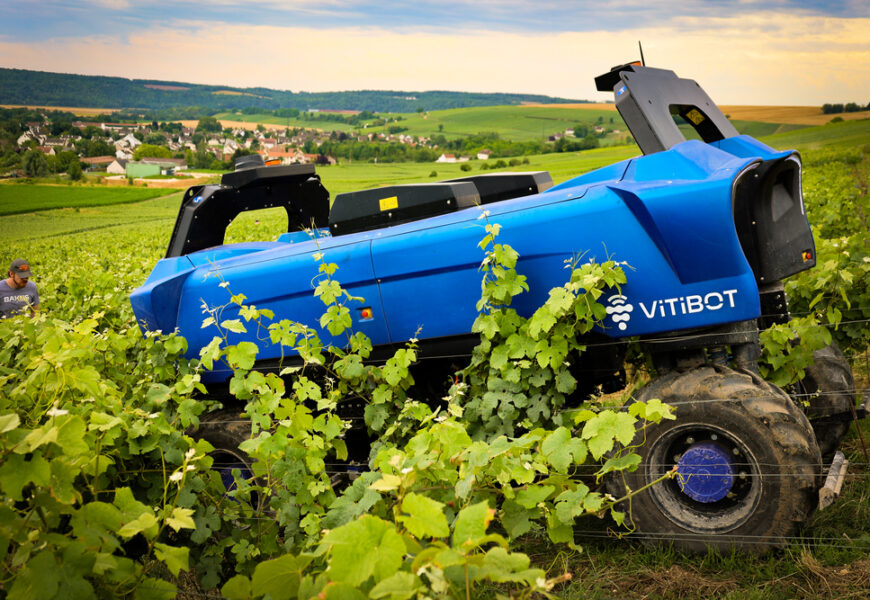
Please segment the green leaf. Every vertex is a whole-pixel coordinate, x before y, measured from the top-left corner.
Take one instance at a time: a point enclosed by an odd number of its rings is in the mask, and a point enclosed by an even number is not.
[[[571,449],[569,443],[571,440],[571,433],[566,427],[559,427],[545,438],[541,447],[541,452],[550,464],[559,472],[566,472],[572,462]]]
[[[56,421],[58,425],[57,439],[56,443],[62,448],[65,455],[72,456],[77,456],[88,453],[92,451],[85,438],[86,425],[82,418],[77,415],[69,415],[62,417],[58,417]]]
[[[253,367],[258,351],[257,345],[252,342],[243,341],[236,345],[227,347],[225,353],[227,361],[233,369],[249,370]]]
[[[558,495],[555,501],[555,516],[561,523],[569,525],[574,522],[575,517],[582,515],[585,511],[583,505],[583,503],[589,492],[589,488],[584,483],[578,483],[576,489],[572,490],[567,490]]]
[[[33,430],[25,436],[24,440],[16,447],[15,451],[20,454],[29,453],[43,445],[56,442],[58,430],[57,426],[48,426],[39,428]]]
[[[220,347],[223,341],[222,337],[215,336],[209,343],[200,350],[200,360],[203,366],[208,370],[212,370],[214,362],[220,358],[221,354],[221,349]]]
[[[253,597],[251,580],[247,577],[243,575],[236,575],[227,581],[221,589],[221,594],[229,600],[249,600]]]
[[[220,323],[220,327],[228,331],[235,333],[246,333],[247,331],[241,320],[237,319],[230,320],[226,320]]]
[[[443,511],[444,505],[436,500],[411,492],[402,499],[402,511],[408,514],[397,517],[416,538],[430,537],[449,537],[449,527],[446,516]]]
[[[305,567],[311,562],[311,557],[307,555],[302,555],[298,557],[288,554],[275,559],[265,561],[258,564],[255,568],[251,583],[251,591],[254,596],[270,595],[273,600],[284,600],[295,598]]]
[[[397,489],[401,487],[402,481],[401,477],[387,473],[382,474],[380,479],[372,483],[370,487],[378,491],[389,492]]]
[[[333,580],[353,586],[360,586],[374,576],[375,583],[397,572],[406,552],[405,543],[392,524],[372,515],[363,515],[360,519],[332,530],[324,536],[322,544],[330,552],[329,572]]]
[[[518,491],[515,498],[515,502],[521,506],[528,509],[532,509],[545,500],[555,491],[555,487],[547,485],[533,485]]]
[[[541,569],[529,569],[530,560],[527,555],[520,553],[512,553],[502,547],[497,546],[488,550],[484,557],[483,566],[474,576],[475,580],[485,579],[499,583],[515,582],[533,585],[538,579],[545,579],[547,573]]]
[[[20,419],[16,413],[12,413],[10,414],[0,415],[0,434],[6,433],[18,427],[20,423]]]
[[[496,513],[485,501],[463,508],[458,514],[454,525],[453,548],[460,549],[476,547],[486,535],[487,527]]]
[[[130,538],[141,532],[144,532],[157,526],[158,522],[154,515],[146,512],[135,519],[124,524],[118,531],[118,535],[125,538]]]
[[[133,596],[134,600],[172,600],[176,598],[178,594],[177,587],[168,581],[151,577],[145,577],[136,588]]]
[[[407,600],[414,597],[420,592],[425,591],[426,587],[420,579],[420,578],[413,574],[405,571],[399,571],[391,576],[384,579],[375,586],[369,593],[369,598],[376,600],[385,598],[389,600]]]
[[[41,487],[49,487],[51,480],[51,470],[50,463],[40,454],[34,454],[29,462],[23,455],[9,454],[0,465],[0,488],[6,496],[16,501],[23,501],[22,491],[25,486],[31,482]]]
[[[155,555],[157,559],[163,561],[172,574],[177,577],[180,571],[187,571],[189,568],[189,547],[179,547],[171,546],[159,542],[155,542]]]
[[[42,551],[28,561],[26,565],[14,580],[9,591],[8,600],[41,600],[55,597],[60,583],[60,568],[51,552]]]
[[[512,500],[506,500],[502,506],[503,513],[500,521],[507,531],[511,539],[515,539],[528,532],[531,528],[530,516],[532,512],[520,506]]]
[[[663,403],[658,399],[652,399],[645,402],[635,402],[629,406],[629,414],[658,424],[662,419],[675,420],[674,409],[670,406]]]
[[[326,585],[324,592],[323,600],[366,600],[367,596],[360,591],[356,587],[340,582],[338,583],[332,582]]]
[[[641,457],[637,454],[633,453],[629,453],[621,456],[609,458],[604,464],[599,471],[599,476],[614,471],[625,471],[632,472],[636,470],[641,462]]]
[[[183,528],[195,529],[196,525],[192,517],[195,511],[191,509],[179,507],[176,506],[173,510],[171,516],[166,519],[166,524],[170,526],[173,530],[178,531]]]
[[[614,438],[624,445],[629,445],[633,440],[635,433],[636,418],[625,412],[616,412],[606,409],[585,423],[581,438],[587,440],[588,447],[593,457],[597,460],[612,449],[614,444]]]

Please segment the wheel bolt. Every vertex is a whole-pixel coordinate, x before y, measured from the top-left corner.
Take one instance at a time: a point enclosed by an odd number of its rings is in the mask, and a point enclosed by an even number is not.
[[[688,444],[690,445],[695,443],[695,441],[693,437],[688,437],[686,440],[686,444]]]
[[[735,456],[740,455],[740,451],[737,447],[733,448],[732,452]]]
[[[718,438],[717,434],[711,434],[710,437],[710,439],[714,441],[718,439]]]

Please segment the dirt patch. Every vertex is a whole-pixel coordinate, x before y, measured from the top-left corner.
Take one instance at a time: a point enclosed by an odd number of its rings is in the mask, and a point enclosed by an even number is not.
[[[663,571],[641,571],[631,576],[626,577],[613,581],[614,587],[620,598],[627,594],[634,598],[690,598],[713,597],[721,596],[738,588],[738,581],[734,578],[727,578],[723,579],[707,577],[695,570],[674,565]]]
[[[213,180],[213,177],[208,176],[199,178],[169,179],[143,179],[139,178],[135,179],[133,185],[139,187],[158,188],[181,189],[186,189],[193,186],[206,184]],[[129,182],[127,178],[122,175],[117,177],[108,177],[103,180],[104,184],[110,186],[130,186]]]

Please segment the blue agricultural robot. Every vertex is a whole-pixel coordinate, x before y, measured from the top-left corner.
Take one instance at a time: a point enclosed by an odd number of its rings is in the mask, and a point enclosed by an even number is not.
[[[527,277],[529,292],[516,297],[512,306],[527,316],[545,301],[550,289],[565,283],[564,259],[582,254],[599,262],[613,256],[633,267],[626,285],[602,297],[608,316],[589,336],[588,350],[580,357],[578,394],[623,388],[627,339],[635,339],[651,358],[657,376],[639,392],[639,400],[657,398],[676,407],[676,419],[646,429],[639,469],[607,481],[608,491],[618,498],[674,469],[683,476],[653,486],[632,499],[631,512],[638,535],[691,550],[736,547],[757,551],[781,545],[817,508],[826,468],[855,414],[850,365],[834,345],[817,352],[816,363],[792,395],[764,381],[758,373],[759,331],[790,318],[782,279],[815,266],[815,248],[801,192],[801,158],[796,151],[777,151],[737,130],[697,83],[669,71],[633,63],[616,67],[595,79],[599,91],[613,91],[617,108],[643,154],[554,185],[548,172],[493,173],[424,184],[397,185],[337,195],[332,203],[313,165],[266,166],[249,156],[217,184],[191,187],[184,195],[166,255],[130,300],[143,330],[179,331],[187,340],[190,359],[212,340],[212,332],[202,328],[203,307],[227,304],[223,281],[257,307],[317,328],[324,306],[311,292],[318,265],[312,254],[338,265],[342,287],[365,300],[352,310],[353,328],[371,338],[376,361],[416,337],[420,355],[414,380],[436,383],[470,355],[480,336],[471,332],[480,293],[480,205],[501,228],[500,240],[519,252],[518,271]],[[223,244],[227,227],[240,212],[283,206],[288,230],[275,241]],[[245,425],[216,418],[204,420],[200,433],[233,463],[246,463],[237,446],[251,431]],[[252,341],[260,347],[255,369],[275,372],[293,361],[278,347],[251,334],[232,334],[231,342]],[[226,386],[231,370],[217,365],[202,378],[216,394]],[[324,343],[342,346],[347,341],[322,330]]]

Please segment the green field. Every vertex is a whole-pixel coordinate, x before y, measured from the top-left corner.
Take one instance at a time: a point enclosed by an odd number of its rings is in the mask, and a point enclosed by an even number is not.
[[[859,149],[870,142],[870,119],[864,119],[831,123],[822,126],[802,128],[785,133],[779,133],[763,139],[766,143],[776,148],[797,148],[801,150],[807,150],[831,146],[841,148],[855,147]]]
[[[165,195],[167,191],[163,189],[131,188],[99,186],[74,186],[32,184],[2,184],[0,188],[0,215],[11,215],[60,208],[90,207],[132,203]]]
[[[501,139],[519,142],[541,140],[581,124],[590,127],[600,124],[621,131],[602,140],[602,144],[621,143],[628,133],[626,126],[617,112],[612,109],[551,107],[543,106],[495,106],[465,108],[396,115],[378,115],[387,118],[400,116],[403,120],[376,127],[358,128],[348,124],[338,122],[280,118],[267,114],[219,113],[215,118],[253,123],[280,125],[292,128],[309,128],[364,133],[388,133],[389,127],[398,126],[408,129],[400,133],[417,137],[429,137],[440,134],[451,140],[487,132],[497,133]],[[756,137],[766,136],[803,128],[805,126],[754,121],[735,120],[731,121],[739,132]]]
[[[440,133],[449,139],[467,136],[484,132],[495,132],[503,139],[514,141],[528,141],[545,139],[550,135],[562,132],[580,123],[590,126],[598,122],[600,117],[602,123],[614,126],[625,131],[621,118],[615,110],[559,108],[520,106],[496,106],[453,109],[396,115],[378,115],[387,118],[400,116],[403,120],[372,128],[359,129],[360,133],[385,132],[392,126],[408,128],[403,134],[426,137]],[[353,131],[354,127],[345,123],[300,119],[290,119],[261,114],[219,113],[215,118],[248,122],[341,131]]]

